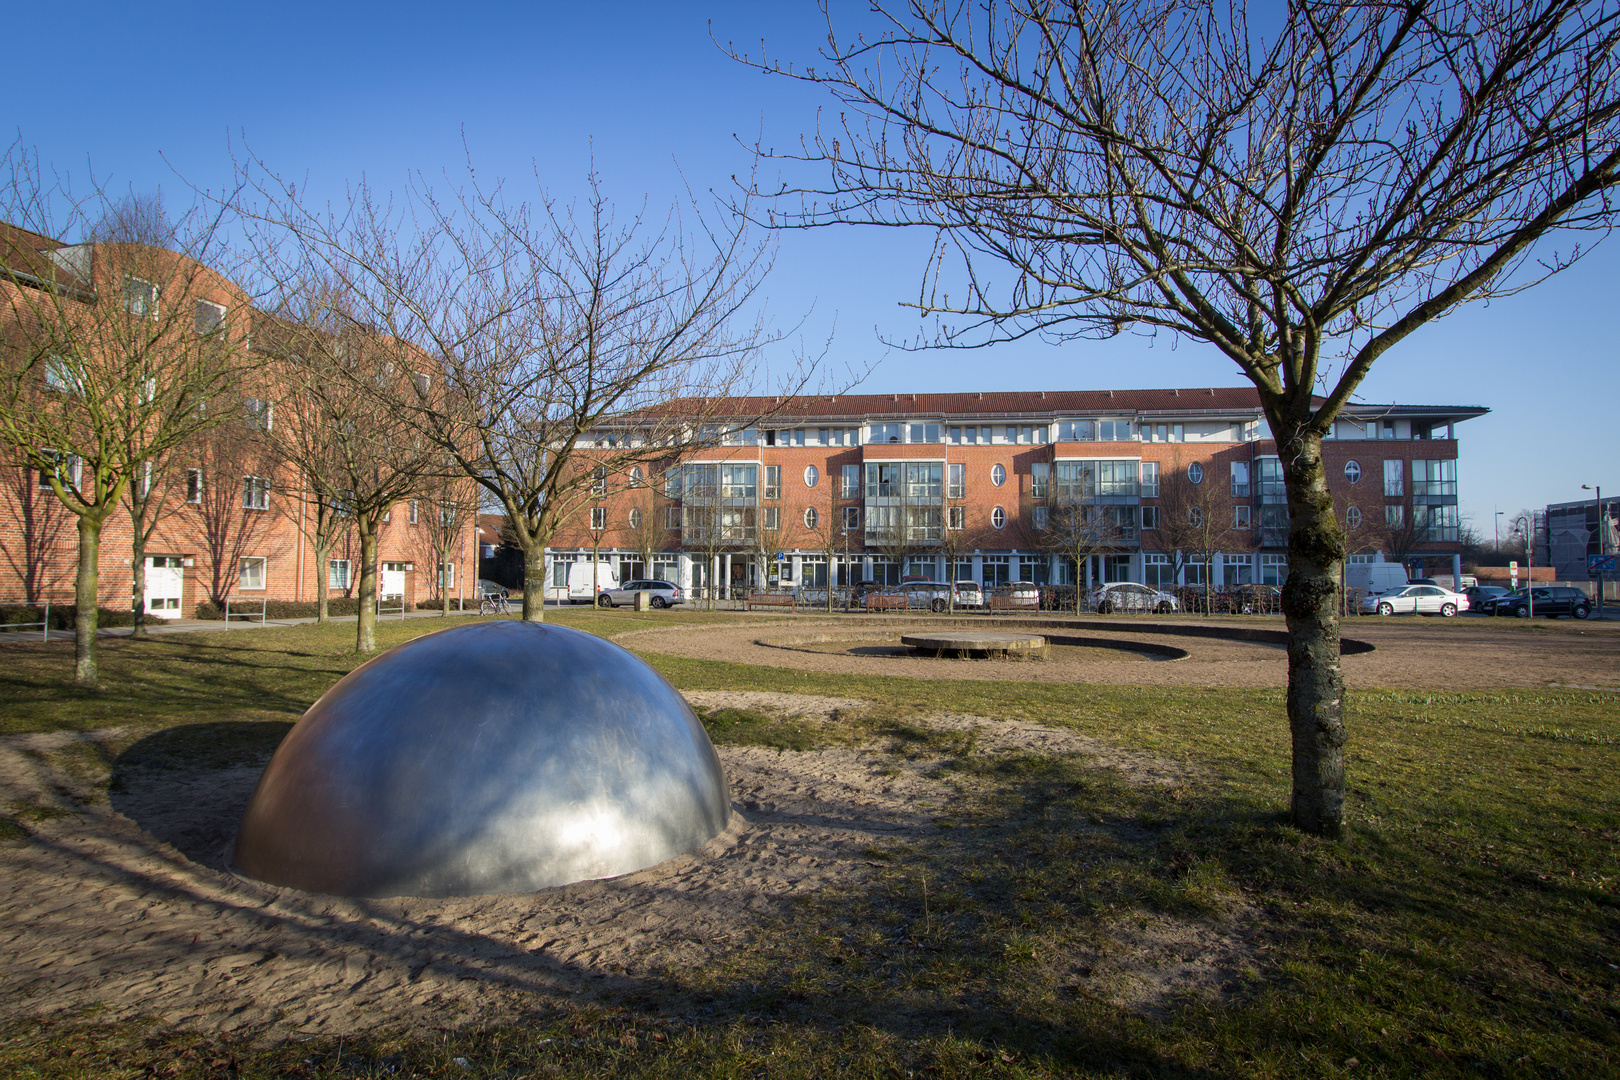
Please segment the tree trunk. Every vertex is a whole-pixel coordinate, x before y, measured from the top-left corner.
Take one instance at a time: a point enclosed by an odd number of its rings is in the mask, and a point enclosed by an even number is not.
[[[131,604],[133,637],[149,637],[144,599],[146,575],[146,538],[144,524],[144,514],[137,516],[132,514],[132,585]]]
[[[330,543],[317,537],[313,549],[315,564],[315,591],[317,606],[317,625],[329,622]]]
[[[1346,733],[1343,721],[1344,685],[1340,657],[1337,584],[1344,555],[1343,535],[1336,522],[1322,458],[1320,435],[1297,427],[1288,432],[1274,425],[1284,472],[1290,516],[1289,573],[1281,594],[1287,627],[1289,675],[1287,709],[1292,736],[1292,821],[1307,833],[1338,836],[1345,830],[1344,806]]]
[[[544,622],[544,604],[546,584],[545,569],[545,548],[543,544],[537,544],[525,550],[525,569],[523,595],[522,620],[526,622]]]
[[[450,610],[450,586],[447,571],[449,562],[448,557],[450,551],[448,547],[444,550],[436,553],[439,561],[438,576],[441,605],[441,617],[448,617]],[[466,568],[462,567],[463,574]]]
[[[376,626],[378,595],[377,536],[373,525],[362,514],[357,521],[360,544],[361,573],[360,577],[356,647],[358,653],[371,653],[376,651]]]
[[[99,542],[102,522],[85,514],[78,519],[78,563],[75,587],[76,597],[75,640],[75,684],[84,688],[99,689],[99,681],[96,638],[98,615],[97,594],[99,578]]]

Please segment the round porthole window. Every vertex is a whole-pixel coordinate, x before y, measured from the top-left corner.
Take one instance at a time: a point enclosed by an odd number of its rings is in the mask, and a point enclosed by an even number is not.
[[[1188,479],[1192,484],[1196,485],[1201,483],[1204,477],[1204,471],[1202,465],[1196,462],[1189,465],[1187,472]]]
[[[1362,513],[1358,507],[1352,506],[1347,508],[1346,513],[1346,521],[1348,526],[1352,528],[1359,527],[1362,523]]]
[[[632,508],[629,512],[628,519],[629,526],[633,529],[640,528],[642,521],[642,511],[638,508]]]
[[[1006,478],[1006,471],[1003,465],[995,464],[991,471],[991,480],[993,485],[998,487],[1004,485]]]
[[[819,481],[819,472],[816,466],[811,465],[806,467],[804,474],[804,483],[807,488],[815,488]]]
[[[993,510],[991,516],[991,523],[994,528],[999,530],[1004,528],[1006,524],[1006,514],[1004,509],[997,505]]]
[[[817,510],[813,507],[804,510],[803,520],[805,528],[810,529],[815,529],[818,525],[819,518]]]
[[[1350,460],[1345,463],[1344,468],[1344,474],[1350,484],[1354,484],[1358,482],[1362,474],[1361,468],[1358,462],[1354,460]]]

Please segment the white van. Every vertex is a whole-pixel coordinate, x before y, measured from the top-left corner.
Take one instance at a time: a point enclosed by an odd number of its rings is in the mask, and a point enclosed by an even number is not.
[[[595,571],[593,576],[593,563],[586,561],[569,564],[567,599],[569,603],[595,603],[600,593],[620,587],[620,580],[616,566],[606,562],[594,563]]]
[[[1359,589],[1364,595],[1379,594],[1404,588],[1408,583],[1406,567],[1398,563],[1351,564],[1345,568],[1345,585],[1347,589]]]

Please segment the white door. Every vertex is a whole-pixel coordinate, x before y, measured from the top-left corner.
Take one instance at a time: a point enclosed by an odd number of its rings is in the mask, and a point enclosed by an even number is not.
[[[183,569],[181,557],[175,556],[148,556],[145,575],[144,605],[148,614],[154,618],[177,619],[181,616],[181,600],[183,593]]]
[[[394,598],[402,598],[405,587],[405,564],[401,562],[383,562],[382,567],[380,590],[380,596],[385,599]]]
[[[1415,609],[1419,614],[1438,614],[1446,596],[1439,588],[1432,586],[1422,586],[1415,590],[1417,594]]]

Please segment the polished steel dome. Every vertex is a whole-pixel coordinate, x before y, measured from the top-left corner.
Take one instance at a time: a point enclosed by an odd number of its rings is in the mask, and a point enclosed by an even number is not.
[[[623,875],[699,848],[724,829],[731,815],[727,782],[712,743],[687,704],[669,683],[630,652],[591,634],[546,624],[499,621],[450,628],[403,643],[345,676],[312,706],[276,750],[249,803],[234,847],[234,866],[250,878],[316,892],[365,897],[405,895],[429,897],[525,892],[581,880]]]

